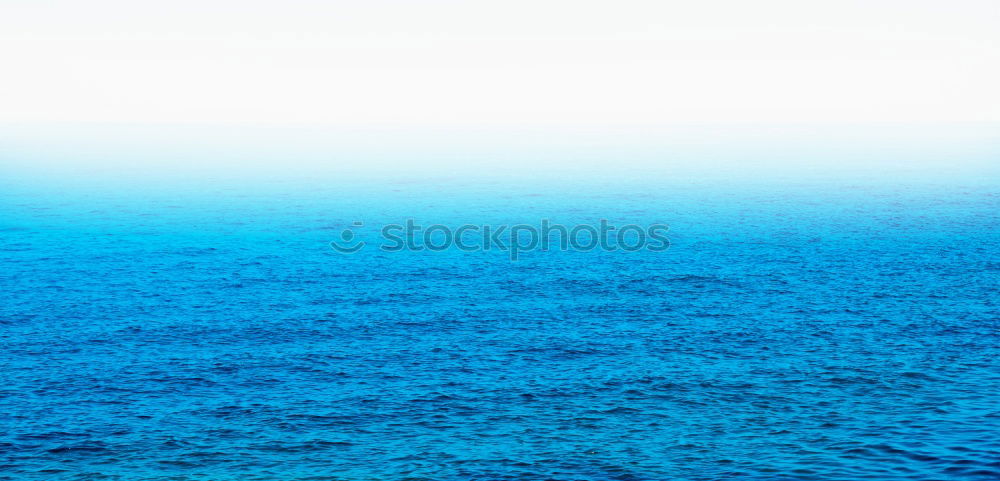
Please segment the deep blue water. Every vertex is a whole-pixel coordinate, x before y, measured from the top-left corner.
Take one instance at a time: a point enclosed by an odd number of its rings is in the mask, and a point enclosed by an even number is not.
[[[1000,196],[994,183],[792,182],[702,183],[652,181],[553,185],[437,180],[409,182],[297,183],[220,187],[212,184],[65,186],[29,181],[6,181],[0,206],[0,479],[195,479],[431,480],[1000,479]],[[668,223],[672,245],[668,252],[529,252],[513,264],[504,252],[382,252],[370,247],[354,255],[337,254],[327,245],[355,220],[365,221],[360,237],[373,241],[379,225],[411,218],[426,224],[575,222]]]

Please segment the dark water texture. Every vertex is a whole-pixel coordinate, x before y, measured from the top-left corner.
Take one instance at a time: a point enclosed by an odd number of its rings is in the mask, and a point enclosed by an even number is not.
[[[10,182],[1,198],[0,249],[0,479],[192,479],[431,480],[1000,479],[1000,257],[1000,200],[994,187],[947,185],[595,185],[585,188],[448,183],[443,181],[326,186],[317,183],[253,189],[49,189]],[[425,224],[576,222],[668,222],[672,247],[668,252],[530,252],[514,264],[500,252],[422,252],[337,254],[326,245],[354,220],[365,221],[360,237],[374,242],[379,225],[412,217]]]

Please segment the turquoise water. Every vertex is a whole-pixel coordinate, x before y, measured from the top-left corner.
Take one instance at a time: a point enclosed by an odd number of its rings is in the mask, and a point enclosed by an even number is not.
[[[997,479],[1000,475],[1000,259],[1000,196],[994,182],[790,181],[697,182],[665,179],[563,183],[427,179],[333,182],[64,184],[13,177],[3,183],[0,236],[0,479],[191,479],[432,480]],[[671,248],[665,252],[527,252],[515,263],[503,252],[384,252],[369,247],[354,255],[339,254],[328,247],[354,221],[364,221],[357,238],[377,242],[378,226],[411,218],[426,224],[598,223],[668,223]]]

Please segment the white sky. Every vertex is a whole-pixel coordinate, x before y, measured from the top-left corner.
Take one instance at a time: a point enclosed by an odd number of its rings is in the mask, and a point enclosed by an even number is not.
[[[164,1],[0,0],[0,122],[215,122],[433,125],[438,124],[563,124],[731,122],[999,121],[1000,111],[1000,0],[665,0],[645,1],[515,0],[493,1],[402,0]]]

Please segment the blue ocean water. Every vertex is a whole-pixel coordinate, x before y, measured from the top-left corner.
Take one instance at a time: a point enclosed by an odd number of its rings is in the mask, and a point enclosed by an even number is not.
[[[245,186],[204,183],[70,186],[7,180],[0,199],[0,479],[244,480],[437,480],[1000,479],[1000,197],[995,182],[900,183],[885,178],[858,182],[671,182],[660,179],[554,184],[438,178],[379,182],[291,182]],[[384,252],[370,247],[348,256],[328,248],[353,221],[364,221],[358,237],[377,244],[378,226],[410,219],[426,224],[590,223],[668,223],[671,248],[665,252],[527,252],[515,263],[504,252]]]

